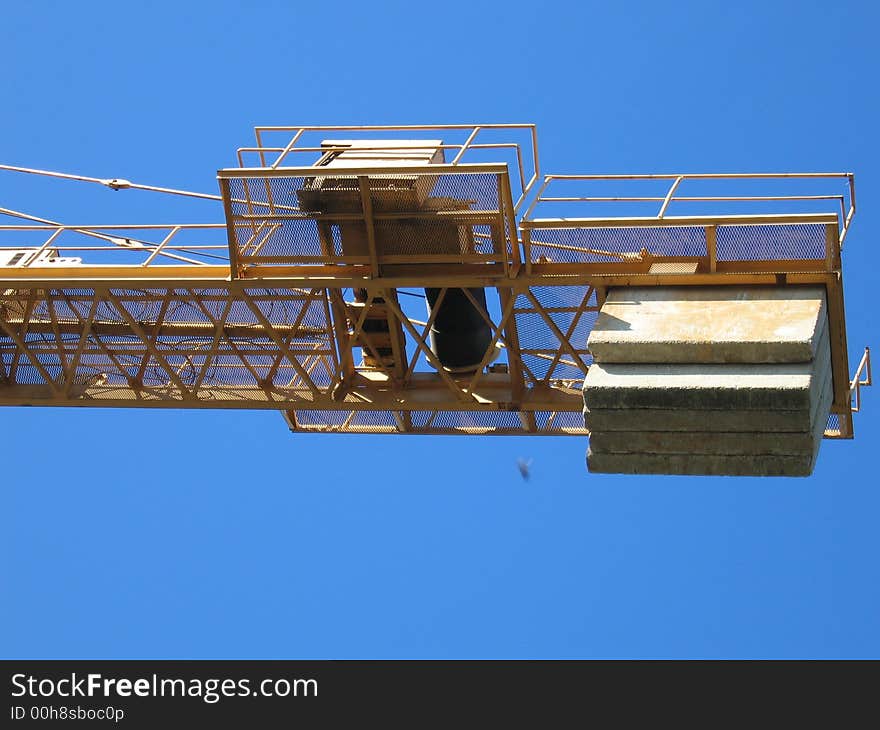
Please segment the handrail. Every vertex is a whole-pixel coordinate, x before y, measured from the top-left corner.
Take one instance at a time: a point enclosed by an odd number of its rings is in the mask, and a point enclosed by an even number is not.
[[[256,146],[239,147],[236,151],[239,167],[247,167],[242,153],[255,153],[259,155],[260,167],[276,169],[282,165],[290,154],[342,152],[348,148],[332,147],[297,146],[303,135],[308,132],[340,132],[347,131],[361,133],[399,131],[406,133],[419,132],[468,131],[468,136],[463,143],[445,143],[435,146],[439,149],[455,151],[451,165],[458,165],[467,160],[467,153],[474,150],[511,149],[515,151],[520,192],[514,203],[514,212],[518,212],[540,178],[540,168],[536,125],[524,123],[501,123],[497,124],[385,125],[317,125],[255,126]],[[530,133],[532,164],[531,176],[527,178],[523,155],[522,145],[518,142],[475,143],[476,135],[487,130],[520,130]],[[264,134],[292,133],[290,140],[283,146],[264,144]],[[399,149],[391,145],[357,147],[359,151],[385,151]],[[277,155],[271,163],[266,159],[269,152]]]
[[[155,266],[157,258],[169,259],[174,263],[183,263],[201,266],[212,266],[209,262],[180,255],[188,254],[205,259],[216,259],[228,264],[228,243],[177,243],[173,240],[183,231],[226,231],[226,223],[135,224],[106,224],[68,225],[47,221],[27,224],[0,224],[0,235],[9,232],[47,232],[49,236],[41,243],[31,246],[14,243],[0,242],[0,251],[13,249],[32,253],[12,266],[0,266],[0,270],[8,268],[24,268],[39,267],[43,262],[41,255],[48,251],[54,255],[87,252],[119,253],[124,252],[144,255],[144,260],[135,265],[142,267]],[[64,233],[73,234],[104,242],[106,245],[91,245],[61,244],[56,241]],[[137,234],[148,231],[166,233],[160,241],[146,240]]]
[[[672,199],[675,192],[684,179],[684,176],[678,176],[670,187],[668,192],[664,199],[657,217],[662,219]]]
[[[816,172],[788,173],[740,173],[584,174],[546,175],[530,205],[523,215],[523,223],[528,224],[534,221],[533,215],[537,207],[544,203],[611,203],[660,202],[661,206],[655,220],[660,221],[665,219],[668,208],[673,202],[760,202],[777,201],[781,202],[810,201],[835,201],[841,209],[835,214],[840,229],[838,243],[842,247],[856,210],[854,172]],[[744,195],[677,195],[679,187],[687,181],[716,180],[773,180],[783,180],[822,180],[844,179],[848,185],[842,194]],[[671,183],[664,197],[648,195],[594,196],[579,195],[575,196],[545,195],[553,183],[561,181],[591,181],[598,182],[647,181],[668,179]],[[567,217],[558,219],[563,226],[571,225],[572,218]]]
[[[861,386],[872,386],[871,364],[870,357],[870,348],[865,346],[865,350],[854,375],[850,383],[850,392],[851,408],[852,412],[859,412],[861,407]],[[856,405],[851,405],[854,398]],[[864,381],[862,378],[863,371],[865,375]]]
[[[356,177],[360,175],[432,175],[480,173],[508,173],[508,167],[503,163],[460,163],[454,164],[445,163],[443,164],[406,165],[389,166],[378,168],[368,165],[339,168],[324,166],[271,167],[224,168],[217,171],[217,178],[222,179],[235,179],[285,177]]]
[[[567,218],[543,218],[523,219],[520,226],[524,229],[596,228],[670,226],[742,225],[759,224],[832,224],[837,221],[836,215],[828,213],[801,213],[797,214],[754,214],[716,215],[666,216],[659,218],[655,216],[631,217]]]

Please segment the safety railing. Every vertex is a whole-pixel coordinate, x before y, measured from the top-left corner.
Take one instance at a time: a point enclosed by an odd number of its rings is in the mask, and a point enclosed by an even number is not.
[[[358,275],[378,276],[383,265],[440,264],[459,266],[470,264],[496,264],[503,272],[520,260],[507,166],[503,164],[458,163],[377,167],[232,168],[218,172],[225,208],[233,269],[237,275],[246,275],[250,267],[360,267]]]
[[[793,212],[787,204],[800,204],[803,213],[832,212],[838,216],[840,246],[842,246],[856,210],[854,175],[848,172],[811,173],[710,173],[674,174],[547,175],[522,218],[527,222],[535,221],[534,213],[550,204],[611,204],[619,210],[626,204],[655,204],[658,212],[638,217],[646,223],[669,221],[669,213],[674,204],[703,204],[708,210],[703,214],[716,216],[743,215],[759,215],[768,211],[759,209],[754,213],[732,213],[730,204],[743,204],[740,208],[758,204],[765,208],[771,202],[774,208],[784,204],[789,212]],[[704,189],[711,182],[730,181],[738,185],[766,185],[774,181],[789,184],[795,181],[799,184],[814,183],[826,184],[841,180],[845,182],[843,191],[812,194],[798,193],[748,195],[743,194],[711,195],[705,193],[682,195],[683,188],[697,184]],[[558,189],[563,183],[597,184],[607,189],[612,185],[638,186],[642,189],[653,181],[668,182],[668,187],[661,188],[661,193],[650,194],[592,195],[549,195],[551,188]],[[617,213],[603,218],[576,219],[589,221],[618,220],[624,223],[630,218]],[[564,220],[575,222],[567,211]],[[671,222],[682,219],[676,216]]]
[[[455,165],[477,162],[509,162],[515,170],[510,179],[515,182],[513,207],[515,212],[519,212],[540,176],[536,125],[532,124],[449,124],[445,125],[386,125],[352,126],[303,125],[297,126],[259,126],[255,128],[256,146],[246,146],[236,149],[239,167],[259,167],[272,169],[314,163],[324,155],[347,151],[349,147],[335,147],[314,142],[316,135],[344,133],[358,139],[372,139],[391,132],[399,132],[408,142],[416,141],[427,133],[462,137],[461,142],[445,141],[430,146],[442,151],[447,164]],[[394,151],[393,139],[373,147],[358,145],[358,151]],[[482,141],[490,137],[503,137],[502,141]],[[519,135],[522,139],[511,139],[510,135]]]
[[[191,224],[115,224],[63,225],[32,223],[0,225],[0,269],[28,269],[52,266],[101,265],[122,265],[134,267],[154,267],[163,265],[212,266],[229,265],[229,253],[225,223]]]
[[[712,273],[716,271],[789,271],[820,268],[827,271],[839,270],[841,246],[849,230],[855,211],[854,176],[850,173],[723,173],[715,174],[571,175],[547,175],[520,222],[527,271],[536,266],[545,273],[562,273],[588,265],[604,266],[634,273]],[[828,190],[843,181],[843,190]]]
[[[855,373],[850,383],[851,412],[859,412],[861,408],[861,387],[867,387],[872,385],[871,363],[870,356],[870,349],[866,347]]]

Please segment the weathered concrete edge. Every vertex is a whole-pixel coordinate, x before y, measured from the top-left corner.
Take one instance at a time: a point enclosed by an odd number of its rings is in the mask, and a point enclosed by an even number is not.
[[[814,461],[812,454],[796,456],[790,455],[768,455],[746,456],[721,455],[649,454],[614,454],[594,453],[591,447],[587,454],[587,465],[590,472],[638,475],[644,474],[698,476],[809,476],[812,472]]]
[[[598,364],[591,366],[582,386],[586,408],[613,409],[642,408],[680,408],[702,410],[736,409],[741,410],[810,410],[830,367],[830,347],[826,332],[813,363],[803,363],[803,373],[792,374],[791,378],[808,379],[808,388],[796,382],[790,387],[748,387],[745,379],[750,378],[760,380],[768,375],[780,377],[773,371],[781,367],[793,367],[797,365],[739,365],[741,376],[720,370],[724,366],[712,365],[680,365],[685,370],[684,377],[692,379],[693,384],[687,387],[663,385],[664,374],[650,365]],[[633,368],[644,369],[645,377],[655,379],[656,384],[638,386],[634,384]],[[720,373],[731,381],[728,385],[711,384],[712,378]],[[607,380],[615,378],[615,369],[628,373],[620,378],[620,382],[608,384]],[[591,373],[601,373],[600,377],[591,379]]]
[[[588,347],[597,363],[774,363],[807,362],[813,359],[822,334],[827,327],[827,302],[824,287],[812,286],[806,287],[628,287],[611,290],[588,339]],[[639,327],[632,331],[610,327],[603,329],[604,318],[621,319],[618,311],[647,300],[655,308],[662,298],[668,298],[671,306],[689,302],[688,295],[707,296],[706,303],[711,309],[711,302],[731,303],[731,293],[744,290],[761,292],[762,298],[742,301],[741,305],[770,306],[775,302],[783,303],[797,299],[818,300],[819,304],[815,322],[809,335],[794,339],[756,339],[753,332],[750,339],[745,340],[733,338],[696,340],[687,338],[694,333],[683,324],[683,332],[676,334],[669,333],[662,339],[648,337]],[[670,317],[683,315],[671,311]],[[638,319],[637,309],[632,313]],[[797,296],[806,292],[806,297]]]
[[[767,431],[809,434],[815,426],[817,413],[821,404],[821,399],[813,398],[810,409],[784,410],[743,410],[726,408],[721,409],[635,408],[624,409],[584,408],[585,427],[594,432],[637,432],[642,431],[687,432],[744,432]],[[830,386],[832,378],[829,367],[825,388]]]

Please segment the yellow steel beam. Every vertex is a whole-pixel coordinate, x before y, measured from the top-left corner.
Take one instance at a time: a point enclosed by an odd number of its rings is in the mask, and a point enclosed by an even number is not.
[[[611,228],[634,227],[652,228],[657,227],[674,227],[720,225],[816,224],[839,223],[837,214],[807,213],[803,214],[729,215],[694,216],[634,217],[594,218],[547,218],[523,220],[520,224],[522,228],[531,230],[544,229]]]
[[[248,385],[204,385],[194,392],[169,391],[166,386],[146,386],[134,387],[100,384],[75,384],[67,396],[61,395],[49,385],[0,384],[0,405],[32,405],[65,406],[99,405],[113,407],[246,408],[278,410],[293,409],[338,411],[361,410],[378,410],[423,411],[427,410],[496,412],[521,411],[560,411],[580,413],[583,408],[582,397],[578,388],[564,389],[547,387],[530,389],[517,396],[507,382],[484,382],[493,375],[488,373],[473,393],[474,401],[463,402],[451,396],[446,386],[433,373],[418,374],[436,377],[417,382],[409,389],[381,387],[360,383],[350,389],[342,401],[336,401],[324,394],[317,397],[306,387],[289,388]]]

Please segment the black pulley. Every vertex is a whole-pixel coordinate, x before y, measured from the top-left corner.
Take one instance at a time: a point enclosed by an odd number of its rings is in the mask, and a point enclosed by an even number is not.
[[[492,333],[490,325],[461,288],[448,288],[442,300],[430,331],[430,343],[431,349],[445,369],[454,372],[474,372],[481,363],[492,340]],[[438,288],[424,288],[430,314],[433,314],[436,303],[442,290]],[[467,290],[483,311],[487,311],[485,290],[481,288],[471,288]]]

